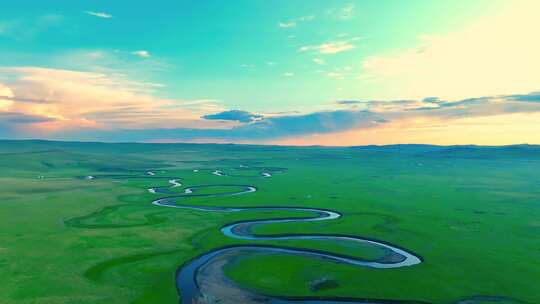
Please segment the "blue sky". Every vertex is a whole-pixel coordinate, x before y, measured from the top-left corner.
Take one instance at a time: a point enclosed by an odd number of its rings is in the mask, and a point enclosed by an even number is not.
[[[434,1],[425,0],[405,1],[224,1],[159,1],[147,2],[117,1],[14,1],[4,4],[0,18],[0,94],[0,133],[2,137],[69,139],[77,138],[123,140],[128,130],[141,130],[140,134],[168,134],[154,137],[136,136],[141,141],[225,141],[300,144],[333,144],[394,143],[399,134],[385,137],[363,136],[361,131],[401,123],[409,126],[419,117],[396,113],[409,109],[396,108],[397,100],[408,100],[408,107],[424,107],[422,100],[427,97],[436,97],[447,102],[489,97],[490,109],[497,108],[500,96],[525,95],[538,91],[538,74],[523,71],[539,63],[532,53],[539,46],[528,37],[538,23],[521,20],[539,5],[533,1],[462,0]],[[288,121],[291,117],[311,140],[297,139],[298,133],[277,132],[276,136],[261,136],[260,132],[247,133],[242,137],[225,135],[233,129],[255,129],[254,125]],[[480,135],[460,138],[456,131],[444,130],[445,140],[437,142],[436,130],[422,137],[414,136],[414,128],[403,139],[415,142],[461,143],[477,141]],[[329,122],[336,127],[324,128],[331,119],[343,119],[342,110],[359,119],[353,123]],[[199,138],[187,138],[174,130],[203,129]],[[232,114],[260,116],[258,120],[230,119]],[[470,118],[493,119],[494,114],[480,115],[471,110]],[[340,141],[330,140],[323,135],[340,131]],[[228,113],[227,119],[205,119],[221,112]],[[451,124],[445,116],[435,116],[438,124]],[[470,81],[484,78],[490,81],[473,85]],[[534,111],[524,111],[532,124]],[[308,122],[314,117],[325,117],[317,123]],[[534,141],[539,138],[524,137],[518,140]],[[373,115],[378,123],[365,120]],[[523,54],[524,46],[532,49]]]

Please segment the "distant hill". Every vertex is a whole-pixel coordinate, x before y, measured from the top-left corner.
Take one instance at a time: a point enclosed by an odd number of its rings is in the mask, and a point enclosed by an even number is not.
[[[422,144],[397,144],[393,145],[378,145],[356,146],[351,147],[348,149],[359,151],[383,152],[402,153],[410,154],[423,153],[427,152],[436,151],[447,148],[448,147],[441,146]]]
[[[522,145],[500,146],[477,146],[471,145],[469,146],[454,146],[437,149],[430,151],[425,151],[417,154],[416,156],[442,158],[459,158],[482,159],[507,158],[517,158],[536,159],[540,159],[540,146],[536,145]]]
[[[375,145],[350,147],[350,151],[356,151],[395,154],[400,154],[410,156],[436,158],[458,158],[481,159],[510,158],[540,159],[540,145],[530,145],[524,144],[520,145],[498,146],[456,145],[458,146],[442,146],[418,144],[398,144],[396,145],[387,145],[379,146]]]
[[[113,143],[91,142],[76,142],[33,140],[0,140],[0,155],[12,153],[47,153],[65,151],[91,153],[109,153],[118,154],[140,152],[169,152],[179,148],[188,149],[194,148],[198,151],[203,151],[219,149],[225,153],[230,152],[252,152],[262,151],[279,153],[289,151],[303,151],[307,154],[321,158],[332,158],[345,156],[349,157],[360,154],[366,156],[384,154],[397,156],[401,155],[406,156],[437,158],[462,158],[477,159],[510,158],[540,159],[540,145],[531,145],[487,146],[467,145],[443,146],[419,144],[374,145],[345,147],[303,146],[250,145],[238,144],[203,144],[181,143],[160,144],[140,143]]]

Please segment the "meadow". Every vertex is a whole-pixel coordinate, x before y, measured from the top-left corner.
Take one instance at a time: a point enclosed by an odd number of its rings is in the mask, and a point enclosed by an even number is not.
[[[298,210],[256,210],[245,212],[207,212],[201,210],[159,207],[150,203],[161,196],[183,195],[190,186],[195,190],[185,203],[193,206],[244,207],[274,206],[318,208],[337,212],[343,216],[331,221],[285,222],[253,226],[251,232],[260,235],[311,234],[353,235],[394,245],[415,254],[423,261],[413,266],[388,269],[361,267],[289,253],[252,253],[225,265],[224,272],[232,283],[253,293],[293,299],[310,298],[375,299],[422,303],[540,303],[540,241],[540,146],[478,147],[474,146],[446,147],[418,145],[351,147],[345,148],[194,144],[118,144],[30,141],[0,141],[0,291],[2,303],[178,303],[180,297],[175,280],[179,267],[209,251],[235,245],[251,245],[255,241],[226,237],[219,229],[228,223],[258,219],[314,216],[309,212]],[[380,248],[363,244],[294,239],[290,240],[258,240],[256,244],[321,251],[372,261],[386,254]],[[214,195],[237,190],[244,185],[253,186],[258,191],[242,195]],[[171,188],[168,182],[177,177],[183,185]],[[151,187],[168,189],[163,194],[147,191]]]

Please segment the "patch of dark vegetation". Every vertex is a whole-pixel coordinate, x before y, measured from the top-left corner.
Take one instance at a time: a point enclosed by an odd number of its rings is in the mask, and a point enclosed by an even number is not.
[[[505,304],[527,304],[527,302],[512,298],[500,296],[490,296],[481,295],[477,296],[474,296],[454,302],[457,304],[490,304],[494,303]]]
[[[310,282],[310,290],[314,292],[315,292],[337,288],[340,284],[338,282],[332,279],[328,278],[324,277],[326,278],[321,278]]]
[[[42,160],[41,164],[48,168],[55,168],[55,165],[49,162],[43,161]]]
[[[63,188],[65,189],[57,188],[43,188],[33,187],[35,188],[22,189],[18,189],[13,191],[14,193],[21,194],[37,194],[48,193],[65,191],[69,191],[71,189]]]
[[[494,211],[476,210],[468,210],[464,208],[455,208],[454,210],[457,212],[470,212],[474,214],[481,215],[492,215],[503,216],[508,214],[506,212]]]

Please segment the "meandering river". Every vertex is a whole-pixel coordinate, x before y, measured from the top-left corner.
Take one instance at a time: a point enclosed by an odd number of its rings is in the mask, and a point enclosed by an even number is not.
[[[405,267],[413,266],[422,262],[421,258],[406,250],[385,242],[356,236],[323,234],[299,234],[259,235],[252,232],[255,226],[280,223],[326,221],[339,219],[342,215],[335,211],[322,209],[299,207],[270,206],[256,207],[223,207],[186,205],[181,203],[183,199],[194,197],[216,197],[246,195],[257,191],[256,187],[249,185],[225,184],[208,185],[188,187],[184,189],[184,193],[179,195],[172,195],[154,200],[151,204],[162,207],[213,212],[285,211],[304,212],[312,215],[301,218],[297,217],[270,219],[262,219],[231,223],[221,227],[220,231],[226,236],[232,238],[252,241],[254,245],[226,247],[211,251],[192,260],[181,267],[177,275],[177,287],[180,293],[182,304],[205,303],[239,303],[239,298],[244,303],[296,303],[300,302],[319,303],[388,303],[388,300],[362,300],[331,298],[333,299],[314,299],[304,298],[290,299],[257,294],[243,289],[227,278],[223,272],[224,267],[233,259],[243,255],[262,252],[269,253],[301,255],[341,263],[345,263],[355,267],[366,267],[382,269]],[[365,260],[353,257],[328,252],[295,248],[257,245],[257,241],[279,241],[281,240],[315,240],[360,243],[380,248],[385,252],[385,256],[375,261]],[[218,186],[222,192],[209,194],[200,193],[201,190],[210,189]],[[165,188],[153,187],[156,192],[169,193]],[[225,191],[228,187],[234,191]],[[226,176],[219,171],[221,176]]]
[[[326,234],[291,234],[265,235],[254,233],[255,227],[271,224],[330,221],[337,220],[343,216],[339,212],[327,209],[283,206],[266,206],[222,207],[182,204],[186,199],[195,197],[206,198],[246,195],[256,192],[257,188],[251,185],[221,183],[217,184],[186,187],[179,193],[171,191],[172,188],[182,187],[182,178],[158,175],[150,171],[143,175],[98,175],[81,177],[88,180],[105,178],[120,179],[146,178],[157,179],[168,179],[170,186],[154,186],[147,190],[156,195],[166,195],[152,201],[153,205],[164,208],[186,209],[207,212],[241,212],[264,211],[299,212],[306,212],[306,217],[291,217],[250,220],[226,224],[220,228],[221,233],[230,238],[248,241],[253,244],[219,248],[203,254],[182,265],[177,272],[176,283],[182,304],[228,303],[232,304],[241,303],[249,304],[268,303],[274,304],[299,303],[327,304],[332,303],[370,303],[374,304],[395,303],[427,303],[420,301],[407,301],[395,299],[362,299],[333,297],[329,298],[313,297],[302,297],[294,298],[277,295],[267,295],[243,288],[228,278],[224,271],[225,267],[234,260],[255,254],[271,254],[294,255],[346,264],[352,267],[365,267],[383,269],[409,267],[422,263],[422,259],[410,251],[388,242],[352,235]],[[262,241],[286,241],[288,240],[313,240],[367,245],[380,249],[385,255],[375,260],[367,260],[320,250],[315,250],[258,244]],[[504,303],[524,303],[517,300],[494,296],[474,296],[455,302],[464,304],[485,303],[493,301],[510,300]],[[66,222],[74,227],[84,227],[76,218]],[[223,171],[215,169],[209,173],[225,178],[228,177]],[[273,176],[263,169],[258,176],[265,179]]]

